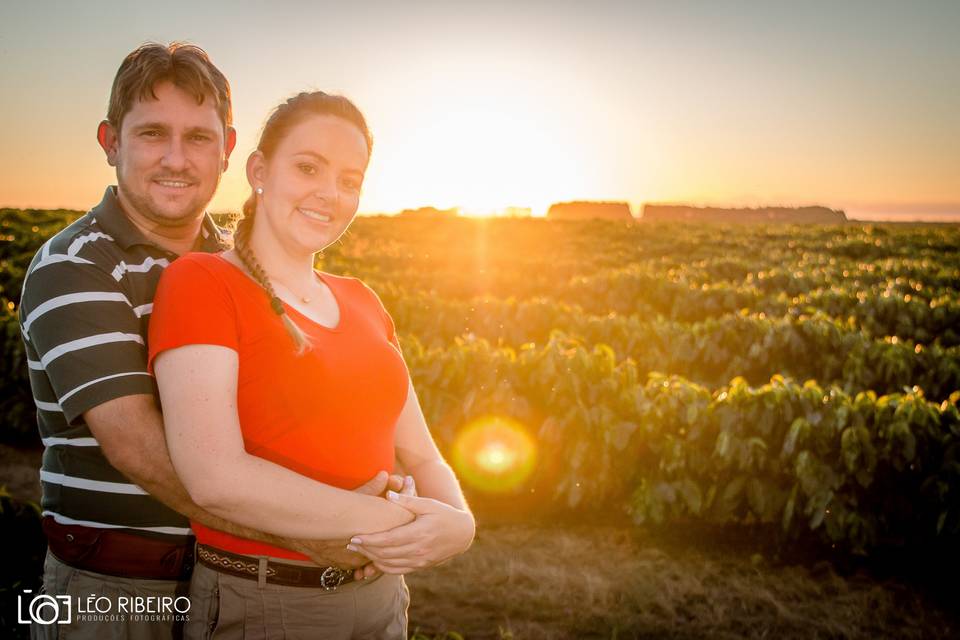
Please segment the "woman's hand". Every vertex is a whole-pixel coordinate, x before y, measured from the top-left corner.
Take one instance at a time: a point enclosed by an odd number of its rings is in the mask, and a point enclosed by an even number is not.
[[[398,491],[403,495],[416,496],[416,486],[413,476],[402,476],[391,474],[389,478],[388,486],[388,490]],[[358,581],[367,579],[378,575],[382,572],[372,563],[365,558],[365,564],[354,569],[354,579]],[[360,554],[350,550],[348,545],[346,552],[361,557],[365,557]],[[378,491],[377,495],[381,495]]]
[[[475,522],[471,513],[433,499],[399,494],[388,490],[387,498],[417,515],[413,522],[385,532],[354,536],[347,548],[367,556],[378,570],[392,574],[402,574],[436,565],[467,550],[475,536]]]
[[[346,539],[334,540],[305,539],[292,541],[291,548],[306,555],[316,564],[321,566],[334,565],[344,569],[354,569],[355,580],[370,577],[379,573],[365,556],[345,549]],[[415,495],[415,485],[412,477],[393,474],[381,470],[367,482],[352,491],[368,495],[384,497],[387,490],[393,490]]]

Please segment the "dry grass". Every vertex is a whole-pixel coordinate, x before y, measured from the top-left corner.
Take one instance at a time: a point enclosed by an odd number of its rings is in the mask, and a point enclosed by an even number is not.
[[[890,581],[882,582],[863,574],[848,578],[837,575],[825,562],[810,568],[799,566],[772,566],[758,556],[698,550],[685,544],[672,550],[631,529],[617,526],[587,526],[556,528],[540,526],[499,525],[482,529],[474,546],[466,555],[428,572],[407,576],[412,593],[411,626],[428,635],[451,629],[462,633],[467,639],[498,638],[509,632],[515,638],[906,638],[950,637],[960,632],[954,620],[904,584]]]

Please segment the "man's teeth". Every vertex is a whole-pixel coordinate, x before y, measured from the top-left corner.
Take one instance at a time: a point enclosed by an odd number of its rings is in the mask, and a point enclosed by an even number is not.
[[[299,211],[303,214],[308,217],[319,221],[328,222],[331,220],[330,216],[311,210],[300,208]]]
[[[188,187],[190,183],[186,182],[178,181],[170,181],[161,180],[157,181],[160,185],[167,187],[178,188],[183,188]]]

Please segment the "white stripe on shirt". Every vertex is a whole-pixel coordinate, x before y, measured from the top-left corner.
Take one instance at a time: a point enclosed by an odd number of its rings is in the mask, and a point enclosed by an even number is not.
[[[136,273],[145,273],[156,266],[165,267],[169,265],[169,261],[165,258],[155,259],[152,257],[148,257],[141,264],[127,265],[123,260],[118,264],[112,272],[112,276],[119,282],[127,272]]]
[[[109,375],[89,381],[73,389],[65,394],[60,399],[61,404],[73,395],[86,388],[95,384],[108,380],[120,377],[139,375],[151,377],[149,373],[145,371],[138,371],[134,372],[127,372]]]
[[[67,254],[72,256],[77,254],[80,249],[88,242],[96,241],[98,239],[102,238],[113,241],[112,237],[105,233],[99,232],[92,232],[85,235],[77,237],[70,245],[67,250]]]
[[[142,305],[133,308],[135,315],[139,318],[145,315],[152,313],[153,303],[150,303]]]
[[[109,493],[137,495],[147,495],[147,492],[135,484],[100,481],[83,478],[73,477],[40,469],[40,481],[73,488]]]
[[[48,265],[63,262],[69,262],[90,265],[94,264],[92,261],[77,257],[63,254],[54,254],[45,257],[38,262],[30,272],[31,274],[37,270]]]
[[[45,447],[57,446],[67,446],[90,447],[100,446],[98,442],[94,437],[65,438],[61,437],[49,437],[40,439]]]
[[[56,403],[45,402],[34,399],[37,408],[45,411],[56,412],[61,412],[62,414],[62,409],[60,405]]]
[[[93,528],[118,529],[130,529],[170,535],[190,535],[194,532],[189,528],[167,527],[135,527],[104,523],[92,521],[74,519],[49,510],[42,511],[42,516],[51,516],[58,524],[86,526]]]
[[[28,333],[31,325],[36,319],[51,310],[72,304],[87,302],[123,302],[132,307],[131,301],[121,292],[93,291],[89,292],[74,293],[58,296],[45,301],[39,305],[28,314],[23,324],[23,333]]]
[[[50,362],[63,355],[69,353],[94,346],[111,343],[122,342],[135,342],[140,344],[144,344],[144,340],[140,334],[125,333],[119,332],[110,332],[81,338],[58,345],[48,350],[41,359],[41,364],[46,368]]]

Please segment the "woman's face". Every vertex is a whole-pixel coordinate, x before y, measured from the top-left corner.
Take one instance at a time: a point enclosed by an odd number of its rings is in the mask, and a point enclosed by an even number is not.
[[[263,187],[260,212],[266,225],[285,248],[295,253],[315,253],[335,242],[345,231],[356,214],[360,192],[368,160],[368,153],[364,136],[354,124],[335,116],[325,115],[311,115],[288,131],[269,159],[251,157],[251,184]]]

